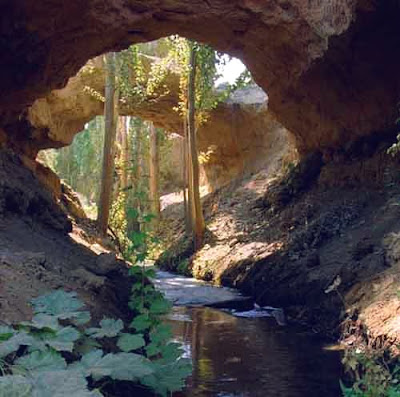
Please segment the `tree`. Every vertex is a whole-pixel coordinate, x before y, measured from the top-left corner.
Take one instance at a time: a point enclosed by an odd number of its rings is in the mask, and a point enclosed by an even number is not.
[[[202,246],[205,229],[205,225],[200,198],[199,177],[199,166],[196,136],[196,47],[194,43],[191,43],[190,54],[190,66],[188,90],[188,134],[189,156],[189,200],[191,204],[192,220],[192,225],[195,251]]]
[[[120,125],[121,147],[121,189],[124,190],[128,187],[128,177],[129,155],[129,140],[128,133],[129,129],[130,117],[120,117]]]
[[[114,158],[115,142],[117,127],[117,108],[116,71],[116,57],[115,53],[110,53],[105,56],[106,76],[104,116],[105,114],[105,131],[103,155],[102,178],[99,204],[98,219],[97,217],[99,231],[101,235],[106,236],[107,232],[112,195],[114,167]]]
[[[159,137],[155,127],[153,123],[150,123],[150,144],[149,179],[150,177],[149,183],[150,201],[152,214],[155,216],[153,224],[157,229],[160,219],[160,203],[159,180],[160,176],[159,167]]]

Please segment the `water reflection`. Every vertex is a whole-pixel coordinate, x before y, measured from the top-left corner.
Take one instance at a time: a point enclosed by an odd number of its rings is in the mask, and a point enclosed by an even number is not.
[[[181,308],[176,308],[169,321],[173,328],[175,338],[185,345],[186,355],[193,357],[194,371],[186,391],[180,396],[259,397],[337,397],[341,395],[338,383],[341,368],[339,353],[324,351],[321,344],[308,336],[296,334],[286,328],[275,325],[272,319],[258,318],[250,319],[236,318],[226,313],[208,308]]]

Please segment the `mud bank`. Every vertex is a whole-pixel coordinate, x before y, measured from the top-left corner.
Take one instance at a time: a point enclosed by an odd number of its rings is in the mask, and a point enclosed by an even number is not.
[[[394,344],[400,339],[400,328],[397,324],[400,312],[400,301],[396,294],[400,286],[399,268],[400,216],[399,161],[387,155],[388,142],[364,140],[346,150],[333,153],[329,159],[317,153],[306,158],[299,164],[288,167],[283,174],[274,178],[262,171],[247,179],[220,190],[205,199],[204,204],[208,230],[205,246],[194,256],[189,243],[183,236],[182,209],[177,205],[165,209],[164,218],[169,230],[164,236],[182,236],[160,258],[159,265],[167,269],[184,272],[223,285],[236,287],[244,293],[253,296],[257,303],[285,308],[289,321],[305,325],[309,330],[336,338],[362,327],[367,328],[371,338],[382,344]]]

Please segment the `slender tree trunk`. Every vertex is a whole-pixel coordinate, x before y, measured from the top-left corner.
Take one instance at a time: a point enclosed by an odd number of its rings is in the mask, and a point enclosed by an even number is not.
[[[128,145],[128,129],[129,117],[120,117],[120,124],[121,146],[121,189],[123,190],[127,189],[128,181],[129,150]]]
[[[185,229],[188,236],[192,231],[192,219],[191,204],[189,192],[189,169],[190,169],[188,145],[188,137],[187,118],[185,117],[183,124],[184,130],[184,134],[182,146],[182,174],[183,186],[184,208]]]
[[[99,231],[102,236],[106,236],[107,232],[112,195],[114,167],[114,150],[117,127],[116,107],[117,103],[116,98],[116,68],[115,53],[110,53],[106,55],[106,73],[105,96],[105,131],[103,157],[102,176],[98,218],[98,223]]]
[[[156,230],[159,224],[160,218],[160,204],[159,181],[159,143],[158,134],[155,128],[153,122],[150,125],[150,150],[149,173],[150,177],[149,186],[150,195],[151,211],[154,216],[155,216],[153,224]]]
[[[190,62],[190,69],[188,89],[188,128],[190,163],[190,182],[189,186],[192,193],[191,201],[192,203],[192,223],[194,238],[194,246],[195,250],[199,249],[202,246],[205,228],[205,224],[201,205],[199,183],[199,168],[196,135],[195,116],[195,92],[196,70],[196,53],[193,43],[191,43]]]

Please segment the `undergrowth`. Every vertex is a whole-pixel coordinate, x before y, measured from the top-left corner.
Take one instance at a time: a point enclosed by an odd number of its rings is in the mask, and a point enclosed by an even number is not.
[[[152,275],[151,270],[140,268],[136,266],[131,269],[135,280],[132,288],[133,296],[130,305],[138,313],[126,329],[121,319],[103,318],[97,327],[87,326],[91,319],[90,312],[82,310],[85,305],[77,298],[76,293],[57,290],[32,300],[34,315],[31,321],[20,323],[14,327],[0,326],[0,397],[62,397],[66,396],[83,397],[103,396],[103,392],[111,382],[128,381],[151,388],[159,395],[166,396],[170,393],[182,389],[186,378],[191,373],[191,364],[183,357],[179,344],[170,342],[171,333],[168,327],[161,323],[160,316],[168,311],[170,307],[161,294],[155,290],[152,284],[144,282],[144,278]]]
[[[344,353],[343,364],[354,380],[353,385],[347,386],[341,381],[341,389],[344,397],[400,397],[400,363],[395,359],[390,359],[390,355],[386,356],[385,352],[380,352],[373,349],[365,349],[361,352],[359,348],[351,348]]]

